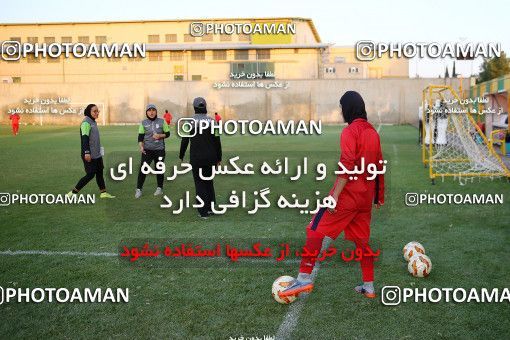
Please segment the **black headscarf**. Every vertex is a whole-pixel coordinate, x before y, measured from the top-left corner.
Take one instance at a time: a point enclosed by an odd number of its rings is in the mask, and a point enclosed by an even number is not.
[[[342,110],[342,114],[345,122],[349,124],[356,119],[359,118],[367,119],[367,114],[365,110],[365,104],[360,94],[354,91],[348,91],[340,98],[340,103]]]
[[[97,105],[94,104],[91,104],[87,105],[87,106],[84,111],[84,115],[90,118],[95,121],[96,120],[92,117],[91,113],[91,109],[95,106]]]

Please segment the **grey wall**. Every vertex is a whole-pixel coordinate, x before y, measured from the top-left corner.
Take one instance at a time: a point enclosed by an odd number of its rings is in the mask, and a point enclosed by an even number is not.
[[[192,82],[146,82],[137,84],[129,83],[108,83],[90,84],[76,83],[49,84],[45,86],[38,84],[0,84],[0,122],[8,123],[8,108],[27,108],[31,107],[23,103],[25,98],[47,98],[70,97],[73,107],[83,107],[92,102],[98,104],[102,112],[100,120],[107,124],[126,123],[136,123],[144,117],[144,107],[148,102],[156,104],[160,113],[167,109],[177,118],[192,115],[191,103],[194,97],[203,96],[207,99],[209,112],[217,111],[225,119],[248,119],[273,120],[308,119],[321,120],[325,123],[340,123],[338,104],[339,97],[347,90],[355,90],[361,93],[365,101],[370,121],[395,124],[417,124],[417,109],[419,105],[423,88],[430,84],[444,84],[444,79],[432,79],[383,79],[297,80],[289,81],[288,89],[250,89],[230,88],[217,90],[213,88],[213,83],[204,81]],[[83,117],[79,114],[49,114],[23,114],[21,123],[50,124],[77,124]],[[459,79],[449,80],[455,89],[458,89]],[[468,89],[469,79],[464,79],[463,88]],[[57,109],[68,107],[65,105],[57,106]]]

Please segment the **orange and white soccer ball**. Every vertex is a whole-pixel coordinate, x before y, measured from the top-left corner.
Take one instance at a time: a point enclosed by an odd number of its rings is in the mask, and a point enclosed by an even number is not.
[[[421,254],[414,255],[409,261],[408,266],[408,271],[415,277],[425,277],[429,275],[431,271],[432,267],[432,263],[430,259],[427,255],[419,253]]]
[[[422,244],[418,243],[420,242],[413,241],[405,245],[403,249],[403,254],[406,261],[409,261],[410,258],[419,253],[424,254],[425,254],[425,249]]]
[[[278,294],[278,292],[282,291],[292,284],[294,280],[294,278],[290,276],[279,276],[274,282],[272,286],[272,295],[275,300],[279,303],[284,304],[288,304],[293,302],[297,298],[294,296],[292,296],[280,298]]]

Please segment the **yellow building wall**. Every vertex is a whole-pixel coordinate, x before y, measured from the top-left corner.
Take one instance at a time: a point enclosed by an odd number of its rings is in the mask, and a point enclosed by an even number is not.
[[[385,55],[380,58],[376,58],[371,61],[361,61],[356,58],[356,53],[354,45],[353,47],[334,47],[330,48],[330,63],[334,63],[336,57],[341,57],[345,58],[345,69],[347,69],[351,66],[358,66],[366,70],[367,74],[365,78],[409,78],[409,62],[407,58],[390,58]],[[342,68],[342,64],[337,64],[337,68]],[[344,74],[341,70],[340,74]]]
[[[50,62],[49,58],[43,58],[36,62],[30,62],[26,59],[15,62],[0,61],[0,77],[20,77],[23,83],[85,82],[96,81],[106,82],[131,81],[173,81],[176,68],[181,69],[185,80],[191,80],[193,75],[201,75],[203,80],[229,80],[230,62],[244,62],[240,60],[235,60],[234,50],[227,50],[227,60],[213,60],[213,50],[205,50],[205,60],[192,60],[190,51],[184,52],[183,60],[175,61],[170,59],[170,51],[162,51],[162,61],[151,61],[147,52],[146,58],[141,60],[96,58],[62,58],[57,62]],[[167,21],[157,22],[101,23],[0,25],[0,41],[20,38],[22,42],[27,42],[29,37],[37,37],[39,43],[43,43],[46,37],[53,37],[58,44],[66,37],[71,37],[73,43],[77,43],[80,36],[88,36],[90,42],[95,42],[97,37],[106,36],[106,43],[146,43],[148,47],[149,35],[159,35],[159,44],[166,44],[165,34],[176,34],[176,43],[225,44],[249,44],[245,36],[234,35],[228,36],[232,40],[225,40],[225,36],[212,35],[212,41],[202,41],[207,38],[194,38],[195,42],[185,41],[185,34],[188,34],[191,21]],[[317,63],[319,54],[318,49],[272,49],[270,59],[261,62],[275,62],[276,79],[318,79]],[[315,43],[317,40],[307,20],[295,20],[296,28],[296,35],[290,35],[293,40],[288,42],[288,37],[278,43]],[[249,62],[257,61],[256,50],[249,51]],[[227,19],[215,22],[231,23],[246,22],[246,20]],[[259,22],[269,22],[267,19]]]

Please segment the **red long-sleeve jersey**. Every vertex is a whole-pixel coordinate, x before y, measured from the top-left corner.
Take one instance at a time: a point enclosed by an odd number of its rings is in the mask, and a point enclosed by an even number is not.
[[[364,160],[364,172],[361,174],[342,174],[337,177],[349,180],[348,181],[342,192],[361,193],[365,193],[371,197],[374,203],[383,204],[385,187],[384,182],[384,174],[379,174],[372,180],[367,180],[367,178],[372,176],[367,170],[368,164],[375,164],[378,171],[382,170],[383,164],[379,161],[383,161],[379,134],[367,120],[359,118],[356,119],[343,130],[341,134],[340,141],[341,154],[340,161],[347,170],[352,171],[356,166],[360,169],[362,157]],[[348,179],[354,176],[359,177],[356,179]],[[338,182],[338,178],[335,183],[335,187]]]
[[[18,124],[20,119],[20,116],[16,113],[11,115],[10,114],[9,119],[10,119],[12,124]]]

